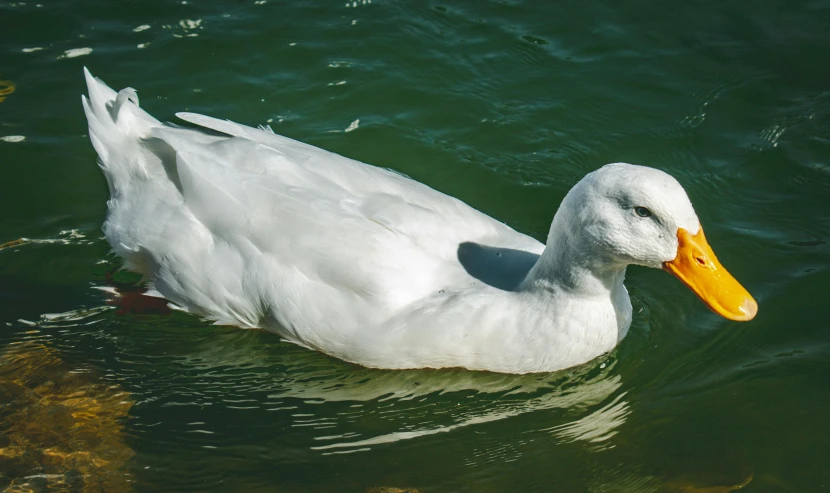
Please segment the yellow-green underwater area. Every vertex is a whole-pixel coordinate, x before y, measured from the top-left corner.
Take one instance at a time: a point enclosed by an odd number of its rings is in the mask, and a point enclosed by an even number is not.
[[[0,80],[0,102],[3,102],[7,96],[14,92],[16,88],[16,84],[14,82],[7,80]]]
[[[63,361],[58,351],[40,343],[25,342],[9,346],[0,356],[0,491],[9,492],[65,491],[82,492],[131,491],[130,476],[124,467],[135,452],[123,442],[123,425],[134,402],[120,386],[103,383],[90,368],[75,368]]]

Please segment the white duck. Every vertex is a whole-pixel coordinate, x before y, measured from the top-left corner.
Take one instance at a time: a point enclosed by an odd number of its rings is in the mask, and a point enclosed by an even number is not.
[[[733,320],[750,320],[758,305],[718,262],[705,239],[693,207],[679,183],[663,171],[627,164],[610,164],[586,176],[567,194],[554,218],[546,246],[451,197],[391,171],[361,163],[273,133],[196,114],[180,112],[177,117],[223,135],[164,125],[139,108],[135,91],[128,88],[117,93],[85,71],[90,99],[82,98],[92,142],[109,185],[108,213],[103,229],[110,244],[130,268],[146,276],[155,291],[179,307],[221,323],[268,330],[292,342],[361,365],[387,369],[457,367],[513,373],[552,371],[584,363],[614,348],[623,339],[631,322],[632,308],[623,281],[627,264],[666,269],[675,274],[718,314]]]

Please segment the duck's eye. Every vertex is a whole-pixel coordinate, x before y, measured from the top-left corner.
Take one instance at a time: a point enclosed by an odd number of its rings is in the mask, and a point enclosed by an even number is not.
[[[652,213],[648,208],[640,206],[636,206],[634,209],[637,214],[641,217],[651,217]]]

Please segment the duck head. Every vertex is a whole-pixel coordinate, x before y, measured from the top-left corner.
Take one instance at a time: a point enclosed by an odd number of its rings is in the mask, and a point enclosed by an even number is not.
[[[720,263],[706,240],[703,230],[685,190],[673,177],[657,169],[621,163],[607,165],[583,178],[567,195],[555,217],[551,230],[551,240],[568,242],[599,264],[620,267],[631,264],[663,269],[671,273],[687,286],[713,311],[730,320],[743,321],[751,320],[757,312],[757,304],[751,296]]]

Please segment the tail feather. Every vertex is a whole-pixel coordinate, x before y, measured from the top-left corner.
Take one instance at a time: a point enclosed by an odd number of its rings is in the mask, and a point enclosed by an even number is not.
[[[84,72],[90,99],[90,106],[94,113],[99,115],[106,113],[106,104],[116,98],[116,92],[109,87],[99,79],[93,77],[86,67],[84,67]]]
[[[109,183],[111,194],[115,195],[129,185],[136,178],[152,179],[156,177],[161,178],[166,172],[160,158],[146,144],[146,140],[152,136],[152,129],[162,124],[139,107],[138,99],[135,89],[129,88],[116,92],[84,68],[89,97],[82,96],[82,102],[88,122],[90,139],[99,157],[99,161]]]

